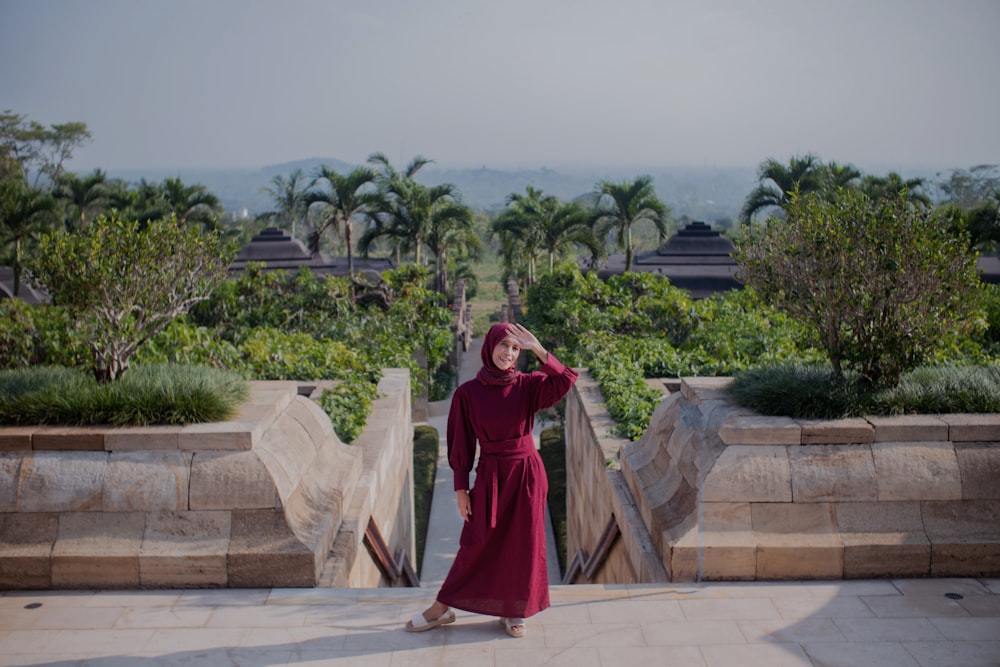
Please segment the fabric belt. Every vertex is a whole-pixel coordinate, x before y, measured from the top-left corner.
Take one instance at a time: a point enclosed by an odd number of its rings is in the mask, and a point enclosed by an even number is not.
[[[499,488],[499,459],[512,460],[525,459],[535,454],[536,450],[532,435],[528,434],[517,438],[494,442],[480,442],[480,459],[477,474],[477,483],[483,482],[486,488],[485,503],[481,501],[476,503],[473,508],[476,533],[480,540],[484,539],[488,529],[496,528]]]

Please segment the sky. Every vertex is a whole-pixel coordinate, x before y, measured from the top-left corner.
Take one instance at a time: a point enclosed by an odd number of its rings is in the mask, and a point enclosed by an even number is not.
[[[749,166],[812,152],[824,160],[853,164],[863,169],[962,168],[1000,161],[1000,0],[0,0],[0,108],[45,124],[86,122],[93,139],[76,152],[69,169],[260,167],[318,156],[360,164],[378,150],[400,167],[419,154],[444,167],[533,168],[691,166]]]

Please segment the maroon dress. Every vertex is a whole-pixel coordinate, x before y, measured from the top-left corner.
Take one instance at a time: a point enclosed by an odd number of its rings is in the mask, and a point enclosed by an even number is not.
[[[536,411],[552,406],[565,396],[577,378],[576,371],[561,364],[550,352],[540,371],[518,374],[511,384],[505,386],[487,385],[476,379],[463,383],[453,395],[448,421],[447,438],[450,465],[454,472],[454,490],[468,489],[478,441],[480,452],[474,487],[470,491],[473,516],[463,527],[458,554],[437,597],[441,603],[467,611],[504,617],[527,618],[549,606],[546,549],[545,510],[548,480],[531,434]]]

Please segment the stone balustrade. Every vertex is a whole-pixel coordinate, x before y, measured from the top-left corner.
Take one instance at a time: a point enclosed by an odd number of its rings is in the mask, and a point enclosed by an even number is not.
[[[686,378],[664,396],[645,435],[634,443],[607,436],[611,424],[598,389],[582,376],[567,405],[567,456],[582,469],[569,476],[570,517],[568,523],[570,554],[592,552],[597,532],[612,514],[622,534],[595,581],[617,582],[719,580],[943,576],[998,576],[1000,572],[1000,415],[923,415],[818,421],[762,416],[733,404],[725,390],[728,378]],[[663,567],[663,574],[648,566],[648,543]]]
[[[0,427],[0,588],[310,587],[326,581],[340,585],[379,586],[380,572],[361,544],[370,520],[375,520],[392,551],[413,554],[412,513],[412,431],[409,376],[406,370],[386,370],[366,431],[350,446],[339,441],[327,416],[307,394],[323,389],[290,382],[253,382],[250,396],[232,421],[208,424],[127,428]]]

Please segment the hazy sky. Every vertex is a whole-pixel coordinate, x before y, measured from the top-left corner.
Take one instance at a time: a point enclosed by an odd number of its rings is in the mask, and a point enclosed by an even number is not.
[[[443,166],[553,167],[571,166],[756,165],[769,156],[783,160],[807,152],[863,168],[963,167],[1000,161],[1000,0],[280,0],[0,0],[0,106],[43,123],[85,121],[94,137],[68,166],[75,171],[103,168],[260,166],[316,156],[359,163],[378,150],[400,166],[419,153]]]

